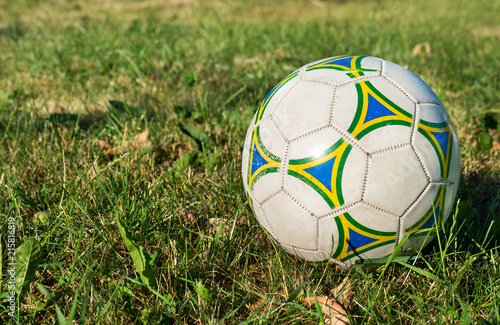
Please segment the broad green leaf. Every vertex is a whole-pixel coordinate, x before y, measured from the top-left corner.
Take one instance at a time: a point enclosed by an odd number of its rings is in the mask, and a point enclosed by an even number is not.
[[[15,251],[15,260],[16,266],[15,279],[16,287],[21,290],[32,282],[35,277],[35,273],[41,259],[41,245],[35,238],[30,238],[18,247]]]
[[[437,278],[436,275],[412,265],[409,264],[402,261],[395,261],[398,263],[412,270],[417,273],[429,278],[429,279],[434,280],[438,279]]]
[[[144,253],[143,247],[135,243],[130,234],[122,225],[118,216],[116,219],[119,231],[122,238],[129,252],[132,259],[137,272],[138,272],[143,283],[150,289],[156,289],[157,285],[153,269],[151,266],[151,258],[148,254]]]
[[[287,300],[286,302],[289,303],[289,302],[293,302],[297,297],[300,293],[304,287],[306,283],[305,281],[304,283],[303,283],[297,287]]]
[[[210,293],[209,289],[206,288],[200,280],[196,285],[195,288],[196,293],[197,293],[204,302],[207,302],[211,301],[212,297],[211,293]]]
[[[194,126],[190,125],[179,124],[179,126],[182,132],[189,136],[195,141],[198,146],[200,151],[203,151],[203,149],[210,149],[214,146],[209,136],[204,132],[200,129]]]

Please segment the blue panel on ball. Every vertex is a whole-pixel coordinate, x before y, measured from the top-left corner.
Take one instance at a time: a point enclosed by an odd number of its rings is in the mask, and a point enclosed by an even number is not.
[[[252,163],[252,167],[251,174],[256,173],[254,172],[262,166],[268,163],[261,155],[255,143],[253,147]]]
[[[332,189],[332,180],[333,166],[336,158],[335,156],[330,159],[318,165],[309,168],[305,168],[304,171],[311,175],[324,185],[331,193]]]
[[[351,65],[352,57],[348,57],[346,58],[335,60],[325,63],[325,65],[337,65],[345,67],[349,69],[351,69]]]
[[[353,229],[349,228],[349,240],[348,244],[349,248],[348,248],[347,252],[349,252],[374,242],[378,240],[377,238],[373,238],[360,234],[353,230]]]
[[[441,148],[444,157],[446,160],[448,147],[449,131],[445,131],[447,132],[431,132],[432,134],[436,139],[438,143]]]
[[[366,123],[377,118],[383,117],[386,116],[397,115],[394,113],[368,93],[367,95],[368,99],[368,104],[366,116],[364,122],[365,123]]]

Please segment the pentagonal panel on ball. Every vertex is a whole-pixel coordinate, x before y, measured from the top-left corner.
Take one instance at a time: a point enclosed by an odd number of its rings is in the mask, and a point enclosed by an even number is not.
[[[381,209],[400,216],[415,202],[428,184],[428,179],[415,153],[410,145],[399,148],[381,152],[370,157],[368,165],[368,172],[363,199],[367,202]]]
[[[272,115],[279,129],[289,141],[290,140],[302,134],[321,126],[328,124],[330,115],[335,87],[325,84],[316,82],[302,81],[297,84],[289,91],[276,108],[272,111]]]
[[[283,192],[274,196],[262,204],[262,210],[273,232],[276,236],[279,242],[290,246],[308,250],[317,250],[317,219],[315,218],[288,195]]]
[[[330,82],[334,84],[340,84],[351,81],[352,79],[363,76],[369,76],[380,75],[382,60],[374,57],[358,56],[337,56],[316,61],[308,64],[304,73],[304,78],[320,80]]]
[[[319,216],[330,213],[332,209],[347,204],[351,204],[360,200],[366,165],[366,156],[359,148],[354,147],[343,139],[339,133],[332,128],[327,127],[293,141],[290,145],[287,155],[288,159],[286,176],[284,180],[284,189],[315,215]]]
[[[283,157],[286,151],[287,144],[278,132],[268,116],[260,122],[250,135],[251,139],[248,145],[248,162],[245,162],[245,166],[248,166],[248,171],[242,175],[246,175],[245,182],[259,203],[266,198],[275,193],[281,188],[281,169]]]
[[[251,121],[255,124],[264,118],[270,115],[272,111],[278,104],[287,93],[299,80],[298,75],[299,71],[297,70],[286,77],[272,89],[264,99],[261,104],[254,117],[255,118]]]
[[[411,138],[413,117],[415,113],[415,103],[393,84],[381,77],[342,86],[338,89],[335,100],[332,123],[353,136],[367,152],[373,152],[398,145],[410,143]]]
[[[328,256],[340,261],[350,264],[357,259],[361,258],[366,259],[388,255],[392,253],[395,248],[398,229],[399,227],[399,218],[378,210],[375,208],[361,203],[353,206],[346,212],[333,217],[325,217],[320,220],[318,242],[319,248],[326,253],[332,251]]]

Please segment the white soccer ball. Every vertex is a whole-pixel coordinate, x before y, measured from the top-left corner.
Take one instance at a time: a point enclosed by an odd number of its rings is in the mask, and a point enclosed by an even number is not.
[[[449,117],[438,97],[418,76],[398,65],[378,58],[365,56],[338,56],[307,64],[283,79],[266,97],[257,111],[248,130],[243,151],[242,171],[245,189],[257,220],[276,242],[286,251],[310,261],[331,261],[346,269],[358,259],[369,260],[390,255],[404,238],[409,235],[403,246],[404,251],[418,249],[430,241],[433,235],[420,229],[435,228],[445,222],[453,207],[460,176],[460,156],[458,139]]]

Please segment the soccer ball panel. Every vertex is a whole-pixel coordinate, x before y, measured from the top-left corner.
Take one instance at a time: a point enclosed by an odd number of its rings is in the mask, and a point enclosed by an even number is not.
[[[301,258],[309,261],[318,262],[323,261],[327,259],[328,258],[324,256],[321,251],[315,250],[307,250],[282,244],[281,246],[284,250],[293,255],[297,256]]]
[[[281,188],[281,174],[282,158],[286,151],[287,144],[282,138],[274,126],[269,118],[264,118],[252,131],[249,135],[250,139],[245,145],[243,169],[247,170],[243,174],[248,187],[254,194],[255,198],[260,202]]]
[[[317,217],[329,212],[336,207],[347,204],[351,204],[360,200],[366,165],[366,156],[360,149],[351,145],[341,138],[337,132],[330,128],[325,128],[298,140],[290,144],[287,175],[284,179],[284,188],[301,202],[311,201],[307,204],[303,202]]]
[[[313,250],[317,250],[317,219],[312,216],[310,212],[301,207],[292,197],[282,192],[271,198],[262,204],[262,209],[267,218],[269,224],[272,230],[276,235],[276,239],[281,243],[302,249]]]
[[[358,204],[344,213],[339,215],[334,218],[338,231],[337,245],[331,258],[350,264],[360,258],[366,259],[373,258],[390,254],[395,248],[397,235],[399,228],[399,219],[365,204]],[[378,255],[381,251],[385,251],[384,255]],[[321,228],[319,237],[321,238]]]
[[[361,200],[363,192],[363,185],[366,174],[366,169],[368,161],[368,157],[358,148],[353,146],[348,154],[344,163],[341,169],[342,173],[341,190],[341,201],[345,207]]]
[[[284,189],[289,193],[302,205],[307,209],[315,216],[320,216],[326,214],[330,212],[332,208],[324,197],[329,193],[325,193],[316,189],[306,182],[300,178],[288,175],[284,179]],[[328,200],[332,200],[331,199],[327,197]]]
[[[413,117],[415,113],[415,104],[406,95],[382,78],[376,78],[340,87],[337,93],[333,114],[333,124],[353,136],[367,152],[372,152],[410,142],[412,129]]]
[[[332,128],[326,127],[319,129],[311,130],[310,133],[296,139],[291,142],[287,155],[290,160],[295,160],[307,158],[320,157],[331,147],[335,145],[339,140],[343,141],[342,135]]]
[[[410,96],[418,103],[427,102],[440,103],[439,99],[429,86],[419,77],[405,68],[385,60],[384,62],[382,70],[382,75],[388,78],[392,82],[394,83],[394,86],[399,88],[406,92]]]
[[[363,76],[373,76],[380,75],[381,67],[381,60],[373,57],[353,56],[339,56],[313,62],[307,65],[303,78],[325,81],[334,84],[340,84],[348,82],[355,78]]]
[[[293,90],[288,93],[272,113],[273,118],[282,134],[289,140],[313,129],[328,124],[335,88],[329,85],[315,82],[302,81],[295,86]]]
[[[430,175],[432,181],[447,181],[450,176],[451,168],[456,174],[456,162],[451,166],[451,160],[459,157],[458,139],[445,111],[440,105],[424,105],[419,105],[419,113],[420,117],[417,130],[414,140],[414,145]]]
[[[256,218],[259,223],[271,236],[275,238],[276,236],[273,232],[261,207],[254,199],[252,200],[251,201],[252,209]]]
[[[380,153],[371,157],[369,161],[369,166],[365,192],[363,197],[365,201],[400,217],[407,209],[418,197],[422,192],[428,183],[427,177],[423,170],[418,158],[410,145],[404,147]]]
[[[261,120],[270,114],[273,109],[277,106],[285,95],[296,85],[299,80],[298,76],[299,70],[295,71],[286,77],[277,85],[272,89],[262,102],[257,111],[253,120],[253,124],[257,124]]]

